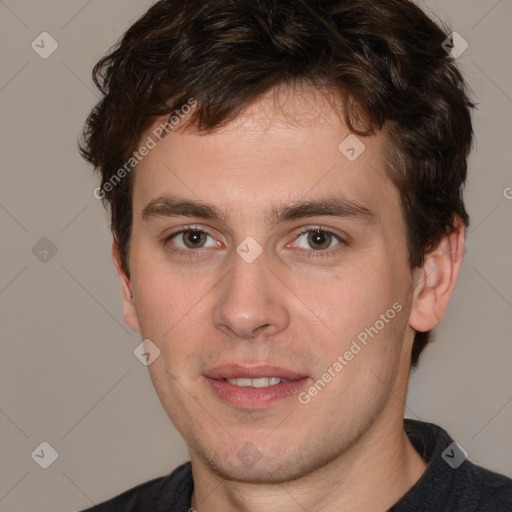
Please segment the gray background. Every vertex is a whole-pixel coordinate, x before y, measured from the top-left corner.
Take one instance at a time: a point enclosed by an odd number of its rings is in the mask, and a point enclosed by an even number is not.
[[[187,458],[186,447],[161,408],[145,368],[132,354],[141,338],[123,324],[117,280],[111,258],[107,215],[91,192],[97,184],[90,167],[80,159],[76,147],[82,124],[99,96],[90,78],[93,65],[152,2],[140,0],[41,0],[0,0],[2,67],[0,81],[0,104],[2,121],[0,219],[2,233],[0,279],[1,336],[0,397],[0,510],[4,512],[69,512],[93,505],[144,481],[168,473]],[[472,222],[468,234],[466,259],[447,316],[437,331],[437,341],[425,351],[419,369],[413,373],[406,416],[440,424],[467,450],[472,461],[511,476],[512,400],[511,366],[512,298],[512,248],[510,236],[512,181],[510,148],[512,103],[511,35],[512,5],[511,0],[439,0],[419,3],[432,9],[470,44],[458,60],[480,104],[473,121],[477,142],[471,158],[466,198]],[[58,459],[45,471],[30,456],[44,440],[58,451]],[[44,60],[30,46],[41,32],[48,31],[60,47]],[[57,253],[43,262],[31,250],[45,236],[57,247]]]

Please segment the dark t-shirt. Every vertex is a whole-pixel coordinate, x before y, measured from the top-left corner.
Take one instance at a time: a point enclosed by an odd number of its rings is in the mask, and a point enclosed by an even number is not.
[[[388,512],[512,512],[512,480],[506,476],[493,472],[474,464],[467,459],[463,451],[443,429],[433,424],[408,419],[404,419],[405,431],[416,449],[429,463],[424,473],[418,481]],[[176,469],[169,475],[152,480],[137,486],[106,502],[83,511],[89,512],[188,512],[191,507],[190,501],[193,489],[193,482],[190,461]]]

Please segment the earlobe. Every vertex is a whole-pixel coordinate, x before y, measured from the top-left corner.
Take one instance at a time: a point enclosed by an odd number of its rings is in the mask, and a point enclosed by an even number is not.
[[[433,329],[440,323],[445,314],[454,291],[463,261],[464,255],[465,226],[459,218],[455,228],[452,232],[445,234],[437,247],[426,256],[424,264],[415,274],[415,288],[409,320],[409,324],[413,329],[423,332]]]
[[[114,239],[112,246],[112,256],[118,275],[120,285],[120,289],[123,306],[123,317],[126,324],[134,331],[140,332],[138,320],[135,307],[135,302],[133,294],[133,288],[130,280],[122,268],[118,245]]]

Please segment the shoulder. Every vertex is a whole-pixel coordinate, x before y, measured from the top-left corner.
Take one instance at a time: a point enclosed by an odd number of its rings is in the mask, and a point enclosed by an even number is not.
[[[124,512],[139,512],[150,510],[153,512],[163,512],[171,509],[178,511],[188,511],[193,486],[190,461],[177,468],[168,475],[153,479],[144,483],[138,485],[109,500],[89,508],[80,512],[118,512],[121,510]]]
[[[473,491],[479,498],[478,510],[485,512],[503,512],[512,511],[512,479],[502,474],[497,473],[468,461],[467,471],[469,475],[468,480],[473,483]]]
[[[389,510],[393,512],[413,511],[434,512],[441,510],[445,512],[512,512],[512,480],[508,477],[476,464],[468,458],[468,453],[442,428],[437,425],[416,420],[406,419],[404,423],[405,430],[416,451],[429,463],[424,473],[408,492]]]

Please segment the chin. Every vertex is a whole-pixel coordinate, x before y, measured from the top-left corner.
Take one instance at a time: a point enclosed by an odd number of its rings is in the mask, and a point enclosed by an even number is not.
[[[267,485],[276,484],[280,484],[298,479],[307,474],[307,471],[292,472],[289,467],[284,472],[280,464],[258,464],[259,467],[249,468],[239,463],[235,466],[219,464],[220,465],[210,464],[209,467],[214,473],[225,480],[241,483]]]
[[[200,456],[205,464],[217,475],[225,480],[242,483],[255,484],[281,484],[302,478],[323,467],[333,460],[337,456],[331,452],[328,456],[322,456],[318,450],[314,453],[312,447],[307,451],[292,446],[289,453],[278,453],[273,448],[269,450],[271,456],[260,453],[251,443],[246,443],[237,453],[221,454],[217,453],[207,456],[202,452]]]

